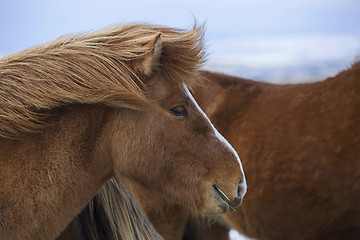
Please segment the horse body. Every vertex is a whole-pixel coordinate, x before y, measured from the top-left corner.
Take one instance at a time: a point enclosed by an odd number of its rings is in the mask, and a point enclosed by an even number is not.
[[[360,232],[360,210],[358,201],[360,194],[359,180],[360,154],[360,114],[358,110],[360,106],[360,65],[355,65],[350,69],[322,82],[294,85],[273,85],[235,78],[219,74],[205,73],[206,77],[210,79],[208,88],[196,88],[195,96],[214,124],[236,149],[241,156],[248,175],[249,192],[243,206],[235,212],[230,212],[224,215],[226,222],[239,231],[253,238],[263,239],[355,239]],[[216,103],[211,103],[212,96],[217,99]],[[216,95],[211,94],[216,89]]]
[[[239,158],[233,148],[222,138],[196,104],[186,86],[197,82],[197,68],[202,61],[201,30],[194,29],[189,32],[143,25],[115,26],[98,32],[66,38],[1,59],[0,64],[0,143],[1,149],[0,160],[1,166],[0,187],[0,236],[6,239],[52,239],[56,237],[110,178],[117,176],[120,184],[135,182],[169,197],[176,203],[193,212],[208,215],[223,213],[241,203],[246,186]],[[218,188],[230,198],[225,200]],[[224,162],[223,167],[217,167],[217,161]],[[159,239],[154,232],[154,239]]]

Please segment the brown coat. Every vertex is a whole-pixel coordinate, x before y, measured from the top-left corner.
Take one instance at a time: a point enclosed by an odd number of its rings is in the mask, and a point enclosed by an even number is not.
[[[214,73],[203,73],[210,80],[207,87],[196,89],[195,94],[196,99],[217,128],[237,150],[242,160],[247,177],[249,189],[243,205],[236,212],[232,211],[224,215],[224,219],[232,226],[241,232],[253,238],[278,240],[286,239],[356,239],[360,233],[360,100],[360,63],[334,77],[321,82],[307,84],[285,85],[275,85],[252,81]]]

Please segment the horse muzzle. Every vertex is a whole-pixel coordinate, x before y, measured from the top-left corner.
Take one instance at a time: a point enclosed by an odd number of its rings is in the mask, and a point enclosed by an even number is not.
[[[213,185],[213,189],[214,189],[216,194],[230,207],[227,208],[234,209],[238,207],[242,204],[244,196],[245,196],[247,190],[247,186],[245,182],[241,181],[239,181],[237,191],[236,197],[231,200],[225,192],[215,184]],[[229,209],[223,209],[226,211]]]

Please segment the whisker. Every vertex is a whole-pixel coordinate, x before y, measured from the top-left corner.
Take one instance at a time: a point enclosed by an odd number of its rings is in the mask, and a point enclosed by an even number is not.
[[[214,187],[226,198],[226,200],[230,202],[230,200],[224,192],[215,184],[214,183]]]

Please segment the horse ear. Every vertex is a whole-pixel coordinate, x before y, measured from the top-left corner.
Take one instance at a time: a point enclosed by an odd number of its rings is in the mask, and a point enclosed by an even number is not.
[[[155,68],[159,65],[160,58],[162,54],[162,42],[160,37],[161,35],[160,33],[155,36],[155,38],[147,45],[151,46],[148,48],[152,49],[150,51],[146,53],[143,62],[143,71],[146,76],[151,77],[154,69]]]

